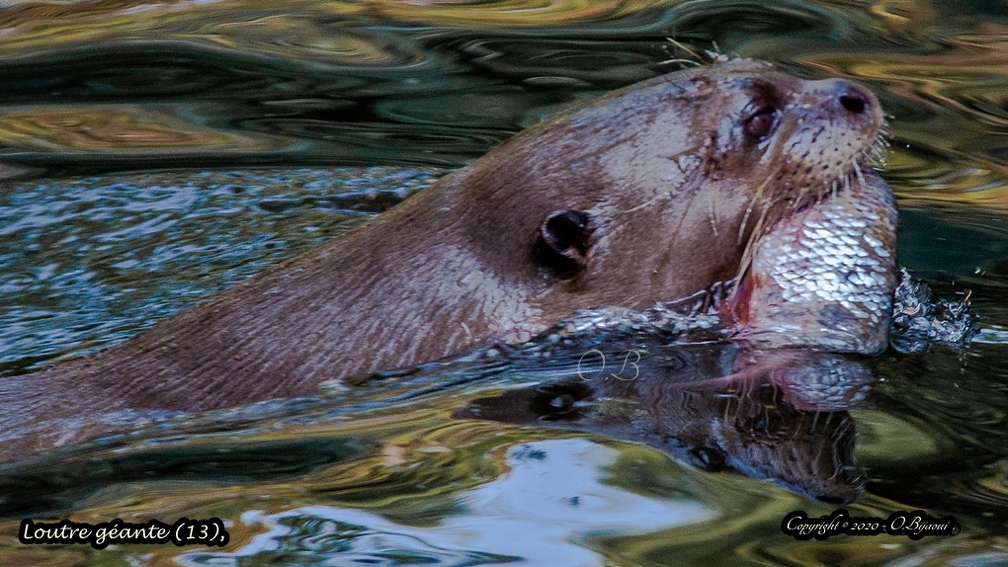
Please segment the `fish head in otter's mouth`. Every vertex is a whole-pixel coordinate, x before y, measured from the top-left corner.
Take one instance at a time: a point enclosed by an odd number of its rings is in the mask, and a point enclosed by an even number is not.
[[[892,190],[865,162],[878,157],[884,145],[882,113],[877,99],[863,87],[841,79],[802,82],[783,103],[779,88],[755,80],[752,87],[764,95],[752,102],[756,110],[741,122],[745,142],[764,149],[752,167],[763,180],[744,215],[738,242],[746,242],[734,284],[720,311],[735,339],[744,339],[764,347],[809,347],[825,351],[875,354],[887,346],[894,290],[897,283],[896,246],[897,215]]]
[[[592,179],[610,179],[609,186],[581,218],[593,231],[582,273],[570,278],[570,288],[580,294],[593,294],[597,304],[643,308],[731,285],[734,292],[720,309],[736,336],[776,346],[808,346],[845,352],[875,352],[885,344],[895,277],[895,212],[891,191],[866,164],[884,149],[882,110],[875,96],[863,86],[843,79],[805,80],[778,71],[770,63],[748,60],[719,60],[709,66],[674,73],[611,95],[571,115],[569,123],[591,132],[591,156],[602,165]]]
[[[892,190],[871,170],[862,170],[835,192],[785,217],[755,242],[750,262],[733,292],[721,307],[721,313],[733,327],[733,337],[771,347],[808,347],[835,352],[874,354],[886,348],[891,321],[894,290],[897,284],[896,243],[897,214]]]

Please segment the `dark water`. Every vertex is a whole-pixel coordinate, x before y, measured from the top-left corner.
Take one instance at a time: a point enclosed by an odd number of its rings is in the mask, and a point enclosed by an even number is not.
[[[880,379],[850,411],[828,413],[857,431],[851,448],[865,484],[851,515],[886,517],[895,510],[926,509],[933,517],[955,515],[963,530],[955,537],[844,536],[800,543],[780,533],[781,518],[794,509],[816,516],[835,510],[777,482],[718,472],[687,455],[604,435],[451,418],[475,398],[499,395],[502,387],[571,375],[570,368],[521,359],[504,369],[485,362],[354,389],[342,406],[309,399],[238,415],[213,416],[165,441],[127,437],[118,448],[89,448],[1,475],[0,565],[108,565],[495,564],[523,559],[530,565],[1008,565],[1008,310],[1004,307],[1008,270],[1008,10],[994,2],[756,3],[310,2],[223,2],[13,4],[0,13],[0,375],[20,374],[115,343],[211,294],[361,222],[564,105],[670,70],[683,55],[667,36],[697,48],[768,59],[802,77],[852,77],[870,86],[890,114],[886,178],[897,192],[901,207],[900,262],[947,299],[969,292],[982,331],[964,353],[941,346],[920,354],[887,353],[869,364]],[[92,521],[221,517],[232,536],[226,548],[127,545],[113,548],[22,546],[15,538],[20,517]]]

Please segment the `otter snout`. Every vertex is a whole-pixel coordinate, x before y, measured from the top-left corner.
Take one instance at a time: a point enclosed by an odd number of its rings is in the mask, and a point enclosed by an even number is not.
[[[817,82],[821,85],[819,90],[825,100],[829,100],[837,118],[846,118],[856,122],[865,121],[870,125],[876,128],[881,127],[883,120],[881,107],[876,97],[866,87],[844,79],[829,79]]]

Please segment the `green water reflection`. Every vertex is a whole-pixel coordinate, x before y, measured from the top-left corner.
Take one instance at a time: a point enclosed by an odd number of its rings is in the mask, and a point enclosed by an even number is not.
[[[100,1],[7,3],[0,15],[0,375],[20,374],[115,343],[213,293],[356,225],[565,105],[678,67],[683,53],[667,36],[696,48],[767,59],[802,77],[851,77],[869,85],[890,114],[886,178],[898,193],[902,211],[900,260],[947,298],[969,289],[985,332],[970,351],[883,356],[875,362],[881,377],[868,404],[852,413],[859,434],[855,453],[870,477],[867,495],[849,508],[857,515],[886,517],[893,510],[921,508],[958,517],[964,531],[953,538],[845,537],[799,543],[780,534],[780,519],[795,508],[816,516],[833,510],[765,482],[694,469],[648,447],[601,436],[452,419],[451,413],[477,394],[468,383],[389,405],[368,397],[342,414],[298,413],[239,423],[162,443],[129,438],[0,473],[0,564],[92,565],[495,564],[523,558],[546,565],[998,565],[1008,563],[1008,356],[1008,313],[1003,300],[1008,279],[1008,9],[989,2],[594,2],[577,0],[465,2],[173,1],[151,3]],[[109,549],[22,546],[15,536],[21,515],[99,521],[220,517],[227,521],[232,541],[222,550],[128,545]]]

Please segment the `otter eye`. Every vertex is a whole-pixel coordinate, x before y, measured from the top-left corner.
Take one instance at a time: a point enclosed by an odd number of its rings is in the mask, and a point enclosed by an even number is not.
[[[767,105],[762,107],[756,112],[744,120],[744,127],[746,134],[754,138],[762,138],[768,135],[773,127],[777,110],[772,106]]]

